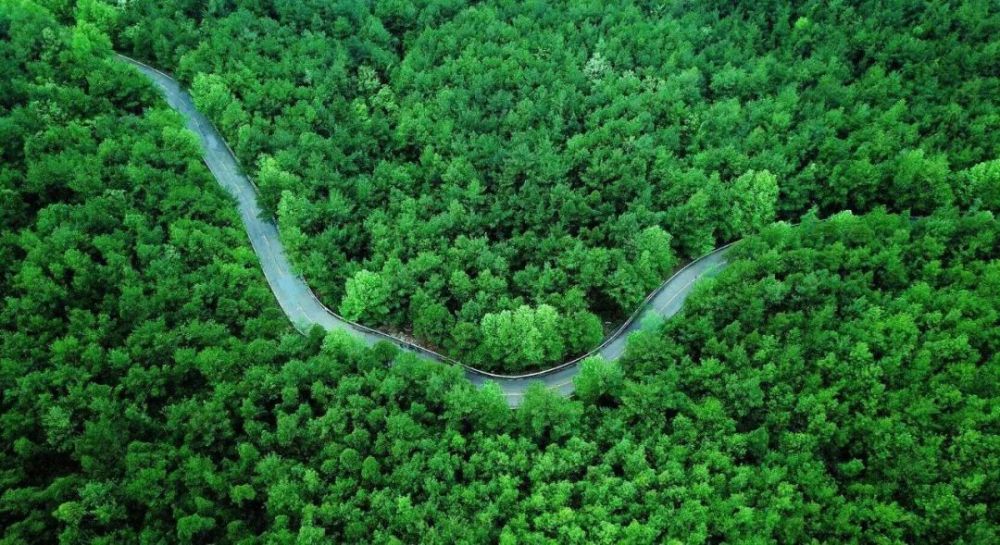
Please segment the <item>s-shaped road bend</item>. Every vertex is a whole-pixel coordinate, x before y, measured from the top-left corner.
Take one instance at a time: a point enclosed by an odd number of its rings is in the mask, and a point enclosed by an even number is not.
[[[480,370],[396,337],[350,321],[336,314],[321,303],[301,276],[295,272],[289,261],[275,223],[262,218],[255,185],[242,171],[232,151],[210,121],[197,110],[190,95],[171,76],[133,59],[118,54],[120,59],[135,66],[159,88],[170,107],[182,115],[187,128],[197,136],[202,149],[204,161],[220,185],[237,200],[238,210],[267,281],[281,308],[298,330],[304,332],[317,325],[328,331],[336,330],[343,331],[368,345],[389,342],[429,360],[461,366],[468,380],[478,387],[492,381],[499,386],[510,406],[519,406],[530,383],[540,382],[547,388],[566,396],[571,395],[574,389],[573,379],[579,371],[579,363],[588,356],[598,355],[609,361],[618,359],[623,355],[628,335],[641,328],[647,316],[669,318],[678,312],[697,280],[725,266],[725,255],[730,246],[723,246],[691,262],[651,293],[630,318],[598,347],[579,357],[549,369],[533,373],[517,375],[502,375]]]

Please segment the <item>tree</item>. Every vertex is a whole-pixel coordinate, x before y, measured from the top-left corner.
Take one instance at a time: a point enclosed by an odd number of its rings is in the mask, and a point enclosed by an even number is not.
[[[214,74],[198,73],[193,80],[191,88],[191,94],[197,108],[210,118],[218,119],[230,104],[236,100],[223,78]]]
[[[360,270],[346,282],[344,297],[339,308],[340,313],[346,318],[355,321],[359,320],[374,323],[381,323],[388,315],[389,311],[390,295],[387,284],[380,274],[365,270]]]
[[[100,0],[77,0],[74,11],[74,17],[77,22],[83,21],[94,25],[103,35],[110,36],[118,25],[122,14],[120,9]]]
[[[958,190],[966,206],[978,206],[982,209],[989,210],[995,213],[1000,213],[1000,159],[976,164],[963,173],[964,185]]]
[[[410,302],[410,313],[412,317],[413,329],[415,335],[422,339],[445,339],[449,337],[455,322],[454,317],[443,304],[434,301],[427,295],[422,292],[418,293]]]
[[[949,180],[950,171],[947,158],[940,154],[928,156],[923,149],[902,151],[899,155],[894,173],[892,191],[903,198],[905,205],[912,208],[919,213],[928,213],[940,207],[950,205],[953,199],[953,193]]]
[[[726,193],[714,181],[765,168],[783,180],[781,214],[794,217],[804,208],[932,206],[941,180],[958,198],[924,219],[880,211],[769,225],[732,248],[727,267],[689,296],[681,314],[636,334],[614,364],[590,359],[577,376],[577,397],[566,399],[566,375],[504,394],[496,385],[474,386],[461,368],[436,364],[386,343],[368,348],[347,331],[296,333],[276,303],[229,198],[204,166],[196,143],[148,82],[107,56],[106,41],[68,26],[73,2],[0,1],[0,197],[4,208],[0,268],[0,543],[225,543],[586,543],[777,542],[998,543],[997,367],[1000,350],[1000,222],[978,196],[989,191],[996,139],[991,57],[998,34],[988,5],[816,9],[816,4],[652,9],[628,2],[593,5],[414,3],[405,38],[389,33],[366,3],[227,4],[133,0],[122,13],[115,43],[153,56],[167,68],[216,70],[258,120],[259,135],[238,137],[252,159],[264,149],[305,187],[289,188],[285,214],[300,219],[311,267],[337,286],[360,270],[377,271],[377,286],[393,317],[441,306],[456,315],[455,350],[483,353],[481,317],[510,324],[502,339],[516,352],[522,331],[534,331],[532,352],[553,358],[576,316],[609,315],[608,276],[620,269],[644,282],[663,235],[655,232],[632,259],[646,226],[663,225],[681,250],[728,230]],[[372,65],[401,101],[427,108],[426,144],[393,148],[391,126],[346,77],[346,66]],[[598,49],[623,77],[587,82],[584,61]],[[683,153],[659,156],[653,183],[646,176],[652,143]],[[769,100],[790,90],[801,89],[798,100]],[[881,45],[873,54],[858,55],[860,43]],[[593,131],[563,149],[559,139]],[[365,126],[353,107],[368,108]]]
[[[415,327],[411,300],[422,291],[463,323],[478,326],[483,315],[548,302],[564,316],[584,310],[610,321],[622,320],[654,284],[664,256],[632,252],[646,227],[661,226],[677,259],[697,258],[720,244],[754,233],[776,219],[795,220],[814,207],[823,217],[848,208],[861,214],[881,207],[927,213],[958,200],[961,207],[974,206],[964,174],[971,166],[995,159],[1000,140],[992,94],[992,13],[980,3],[943,12],[928,6],[901,11],[888,4],[871,9],[848,6],[849,26],[838,13],[818,14],[787,4],[736,11],[649,9],[632,0],[580,10],[566,1],[506,5],[400,1],[240,5],[218,1],[199,11],[186,0],[133,0],[113,17],[96,2],[80,2],[79,17],[115,34],[114,44],[174,73],[193,88],[197,104],[220,130],[262,190],[261,206],[273,215],[283,190],[292,193],[308,216],[278,221],[297,248],[289,256],[324,299],[340,300],[346,278],[361,269],[381,272],[400,298],[380,325],[405,330]],[[409,264],[425,251],[441,257],[443,279],[464,273],[474,285],[454,293],[439,289],[441,276],[408,277]],[[462,358],[480,347],[465,325],[459,339],[422,338]],[[44,30],[20,33],[11,60],[24,51],[45,51]],[[576,288],[586,293],[582,309],[554,303]],[[884,56],[859,54],[856,40],[887,45]],[[393,258],[404,264],[402,280],[386,274],[382,266]]]
[[[630,261],[636,267],[637,275],[641,280],[641,289],[648,292],[665,280],[677,262],[671,248],[672,237],[659,226],[652,226],[643,230],[633,238],[628,256]]]
[[[729,190],[729,199],[733,204],[729,219],[730,237],[739,238],[758,231],[775,219],[778,196],[778,190],[777,177],[766,170],[760,171],[749,170],[735,180]]]
[[[523,305],[512,311],[507,310],[497,313],[486,313],[481,323],[481,329],[483,341],[483,354],[489,361],[502,362],[512,369],[523,369],[549,362],[557,361],[563,357],[565,349],[561,328],[561,319],[557,311],[549,305],[541,305],[534,308]]]
[[[560,338],[564,339],[568,354],[580,353],[595,347],[601,342],[603,335],[603,326],[599,317],[589,312],[581,311],[565,317],[562,321],[562,329],[560,333]]]
[[[277,215],[280,201],[284,192],[288,192],[295,196],[301,178],[283,169],[276,159],[269,157],[261,157],[256,183],[260,191],[260,205],[268,214]]]
[[[586,358],[581,364],[579,373],[574,379],[575,395],[586,405],[614,406],[622,392],[624,381],[624,373],[617,362],[609,362],[598,356]]]
[[[522,306],[515,311],[506,310],[498,313],[488,313],[483,317],[480,328],[482,332],[484,355],[491,360],[523,368],[543,362],[544,353],[541,336],[534,322],[534,312],[530,307]]]

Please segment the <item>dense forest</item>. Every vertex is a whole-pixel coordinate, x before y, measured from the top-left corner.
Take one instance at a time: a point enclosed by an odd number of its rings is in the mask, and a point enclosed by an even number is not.
[[[406,0],[371,2],[357,0],[261,1],[132,0],[122,15],[108,23],[119,49],[171,71],[189,85],[257,182],[298,267],[329,306],[365,324],[405,332],[470,364],[511,371],[558,361],[593,346],[682,260],[758,230],[776,217],[793,220],[814,207],[824,216],[847,208],[861,213],[880,206],[922,214],[957,200],[956,173],[998,156],[1000,137],[998,62],[1000,52],[1000,6],[991,0],[932,2],[666,2],[582,0]],[[566,342],[534,362],[494,348],[498,331],[559,331]]]
[[[986,78],[928,79],[925,85],[963,97],[938,109],[911,79],[883,74],[909,102],[885,122],[910,138],[887,137],[884,126],[857,118],[838,130],[828,119],[795,131],[836,131],[844,157],[803,150],[824,178],[749,163],[735,179],[691,176],[692,190],[745,191],[730,205],[752,228],[709,226],[703,241],[691,247],[670,205],[647,224],[633,207],[635,241],[605,247],[609,262],[652,275],[720,240],[753,232],[731,251],[729,268],[699,286],[676,319],[647,325],[619,362],[586,361],[570,400],[536,387],[517,411],[509,410],[496,387],[475,389],[452,367],[430,364],[383,344],[369,350],[338,334],[296,334],[274,301],[232,206],[202,162],[196,142],[143,77],[111,56],[114,32],[132,15],[98,1],[0,0],[0,431],[0,544],[232,543],[451,543],[554,544],[767,543],[990,544],[1000,542],[1000,190],[998,162]],[[332,3],[290,3],[279,12],[301,26],[329,27],[315,54],[324,54],[328,39],[347,60],[363,59],[377,76],[420,41],[415,28],[437,29],[486,12],[528,8],[497,3],[470,15],[459,6],[385,2],[357,26]],[[168,10],[131,35],[165,60],[194,59],[179,45],[228,39],[224,33],[191,21],[269,20],[225,1]],[[303,208],[356,204],[354,192],[310,203],[312,174],[295,172],[249,142],[270,146],[294,115],[260,113],[250,117],[278,132],[237,142],[246,162],[261,152],[259,179],[273,166]],[[949,56],[947,62],[910,65],[917,70],[959,70],[998,52],[987,40],[946,25],[907,31],[903,38]],[[778,180],[777,215],[801,222],[771,224],[759,199]],[[369,135],[354,129],[316,141],[315,153],[345,154],[334,141]],[[962,56],[933,41],[951,36],[981,43]],[[487,271],[491,252],[516,245],[511,238],[477,242]],[[708,25],[688,54],[716,57]],[[308,52],[288,49],[303,61],[256,65],[276,72],[310,65]],[[485,107],[504,93],[483,90],[470,95],[470,107]],[[502,188],[482,180],[485,202],[505,203]],[[401,235],[434,238],[417,215]],[[282,150],[309,157],[309,131]],[[869,213],[828,213],[868,198]],[[232,84],[215,72],[194,78],[211,87]],[[883,28],[934,12],[910,8]],[[399,257],[391,275],[420,283]],[[613,68],[624,62],[608,41],[602,58]],[[508,268],[491,272],[499,302]],[[870,184],[870,194],[844,180],[849,170]],[[908,170],[901,156],[940,163]],[[403,218],[372,209],[394,231]],[[317,179],[316,196],[332,187],[330,173]],[[706,126],[683,138],[721,138]],[[736,157],[753,137],[725,144]],[[939,17],[957,17],[978,7],[965,4]],[[653,253],[664,239],[674,241],[670,255]],[[595,204],[618,194],[600,185]],[[370,35],[388,40],[384,50],[370,48]],[[548,312],[529,297],[527,315]],[[543,24],[547,13],[538,6],[530,24]],[[273,102],[279,110],[300,103],[287,97]],[[398,186],[401,193],[420,183],[416,175]],[[877,92],[867,83],[843,94]],[[875,179],[852,171],[865,162]],[[814,200],[817,213],[795,214]],[[875,100],[865,116],[882,117]],[[823,32],[803,45],[820,48]],[[370,192],[383,191],[369,172]],[[484,30],[463,39],[486,40]]]

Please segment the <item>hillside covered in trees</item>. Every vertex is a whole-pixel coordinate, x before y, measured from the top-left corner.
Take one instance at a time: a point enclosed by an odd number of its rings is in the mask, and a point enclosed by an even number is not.
[[[112,58],[112,32],[126,16],[100,2],[0,1],[0,308],[0,543],[189,543],[290,544],[345,543],[659,544],[762,543],[992,544],[1000,541],[1000,275],[1000,167],[989,135],[968,136],[965,156],[956,141],[938,142],[949,158],[942,202],[927,201],[923,219],[880,209],[860,214],[805,214],[798,225],[763,225],[732,250],[729,267],[696,290],[677,319],[646,325],[619,362],[586,361],[573,400],[532,389],[520,410],[509,410],[496,388],[474,389],[455,368],[430,364],[383,344],[369,350],[335,334],[298,335],[276,305],[232,206],[202,162],[195,140],[139,73]],[[907,199],[929,199],[927,186],[917,184],[895,200],[885,185],[872,195],[888,208],[907,208]],[[901,165],[880,165],[894,181]],[[954,118],[928,114],[929,127]],[[194,4],[172,16],[201,14]],[[969,111],[991,105],[970,98]],[[347,52],[363,43],[344,39]]]
[[[957,200],[956,173],[998,156],[1000,117],[997,112],[1000,6],[988,0],[936,2],[619,2],[564,0],[247,1],[134,0],[110,26],[119,49],[171,71],[188,84],[257,181],[298,267],[330,307],[365,324],[406,332],[472,365],[512,371],[560,361],[597,344],[605,327],[621,320],[682,261],[755,231],[776,217],[793,220],[814,207],[822,216],[846,209],[863,212],[879,206],[922,214]],[[566,342],[531,362],[522,350],[497,349],[536,331],[557,331]]]

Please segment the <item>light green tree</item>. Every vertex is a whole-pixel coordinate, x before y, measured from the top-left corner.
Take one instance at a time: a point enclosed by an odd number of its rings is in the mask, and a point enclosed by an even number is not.
[[[375,324],[382,323],[389,313],[389,293],[388,286],[380,274],[366,270],[360,270],[351,278],[347,280],[345,288],[345,295],[339,308],[340,313],[346,318],[352,320],[360,320]]]
[[[732,207],[729,217],[730,235],[734,237],[741,237],[757,231],[775,219],[778,194],[778,187],[777,178],[767,170],[756,171],[750,170],[735,180],[730,188],[729,195],[729,201]]]
[[[978,203],[981,208],[995,212],[1000,212],[1000,159],[984,162],[975,165],[964,172],[965,178],[961,193],[966,204]]]
[[[564,355],[565,346],[561,331],[561,317],[555,308],[544,304],[534,308],[524,305],[513,311],[507,310],[495,313],[487,313],[481,321],[484,355],[490,360],[521,369],[542,363],[556,361]]]
[[[671,236],[659,226],[653,225],[636,234],[631,242],[631,256],[636,268],[637,275],[642,281],[643,287],[647,290],[662,282],[671,269],[676,265],[677,260],[671,249]]]
[[[609,362],[598,356],[586,358],[582,363],[580,371],[574,380],[576,396],[586,404],[610,404],[613,399],[621,394],[624,382],[624,374],[618,362]]]

